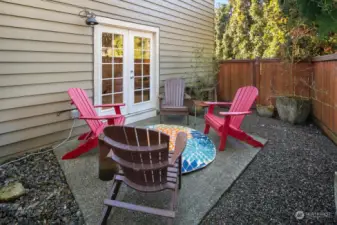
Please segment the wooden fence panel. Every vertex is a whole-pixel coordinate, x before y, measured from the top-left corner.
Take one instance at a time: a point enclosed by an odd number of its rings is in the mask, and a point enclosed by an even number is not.
[[[314,89],[312,97],[313,99],[313,113],[315,117],[319,122],[323,126],[329,131],[337,135],[337,59],[336,61],[332,61],[314,62],[314,74],[313,83]]]
[[[219,100],[226,101],[230,101],[233,99],[237,89],[243,86],[253,85],[254,75],[254,61],[248,60],[239,61],[231,62],[230,61],[224,62],[220,65],[220,70],[218,76],[218,96]]]
[[[291,65],[291,64],[277,59],[249,60],[229,60],[221,62],[220,71],[218,75],[218,99],[224,101],[228,101],[232,100],[237,89],[243,86],[252,85],[256,86],[259,90],[259,97],[257,102],[264,105],[275,104],[275,96],[289,95],[294,95],[311,98],[313,99],[313,109],[312,114],[327,134],[337,143],[337,54],[323,56],[314,58],[312,62],[302,62]]]

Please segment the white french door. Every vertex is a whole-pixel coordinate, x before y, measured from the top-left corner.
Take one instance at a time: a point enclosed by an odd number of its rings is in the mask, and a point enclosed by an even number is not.
[[[135,114],[156,107],[155,93],[154,58],[154,49],[153,34],[149,33],[111,27],[99,26],[95,32],[95,104],[104,104],[125,103],[126,107],[122,107],[122,115]],[[104,115],[114,113],[114,109],[110,107],[99,109],[99,115]]]
[[[130,54],[129,64],[131,68],[130,71],[130,85],[129,105],[131,113],[148,109],[155,106],[154,93],[153,64],[153,60],[152,33],[146,33],[133,31],[129,31],[129,45],[131,50]]]

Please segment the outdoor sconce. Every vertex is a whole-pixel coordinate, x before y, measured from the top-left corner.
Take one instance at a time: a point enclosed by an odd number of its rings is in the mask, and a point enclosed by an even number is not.
[[[86,20],[86,24],[92,26],[99,24],[95,18],[97,16],[94,13],[89,11],[85,9],[86,10],[83,10],[79,13],[80,17],[84,18],[88,18]]]

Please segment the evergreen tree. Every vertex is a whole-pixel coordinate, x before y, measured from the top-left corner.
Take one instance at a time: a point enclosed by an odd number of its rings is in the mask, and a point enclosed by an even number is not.
[[[318,30],[318,34],[322,39],[332,35],[330,33],[337,33],[337,0],[281,0],[283,7],[284,11],[288,14],[292,7],[296,7],[300,15],[305,21],[309,26],[315,25]]]
[[[265,44],[264,46],[263,39],[264,31],[266,24],[263,15],[262,1],[260,0],[251,0],[251,5],[249,11],[250,16],[252,20],[252,24],[250,28],[249,38],[252,45],[252,57],[254,58],[258,57],[262,57],[265,49]]]
[[[271,58],[279,56],[280,52],[280,48],[286,41],[286,19],[283,14],[280,7],[278,0],[269,0],[264,3],[263,7],[263,11],[264,19],[266,22],[266,26],[264,30],[263,43],[267,46],[263,54],[263,58]]]
[[[249,12],[250,0],[231,0],[232,9],[231,16],[225,34],[223,38],[223,48],[224,46],[223,55],[223,59],[244,59],[251,58],[251,44],[249,38],[249,32],[251,20],[250,19]]]
[[[216,57],[220,59],[221,58],[223,58],[223,47],[222,42],[225,30],[227,26],[229,20],[231,7],[230,8],[230,4],[222,4],[220,7],[215,9],[215,23],[216,43],[216,47],[215,49]]]

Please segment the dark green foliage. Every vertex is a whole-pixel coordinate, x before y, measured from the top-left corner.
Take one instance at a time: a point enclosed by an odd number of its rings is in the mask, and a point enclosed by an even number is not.
[[[252,21],[252,24],[250,28],[249,38],[251,43],[252,43],[252,58],[261,57],[262,57],[263,53],[265,49],[265,45],[263,41],[263,37],[264,31],[266,24],[266,22],[263,16],[263,12],[262,1],[260,0],[251,0],[251,5],[249,11],[250,16]]]
[[[238,59],[251,58],[251,43],[249,37],[249,33],[251,21],[249,13],[250,0],[232,0],[231,3],[232,8],[230,20],[225,32],[223,39],[223,59]]]
[[[304,19],[306,23],[310,26],[317,26],[317,31],[318,35],[322,38],[329,36],[333,32],[337,33],[337,0],[282,0],[284,11],[288,14],[291,10],[295,3],[297,8],[299,12],[299,16]]]
[[[282,57],[284,58],[298,60],[310,58],[314,56],[328,54],[337,53],[337,0],[230,0],[229,5],[225,5],[219,8],[216,12],[216,57],[224,59],[246,59],[259,57],[264,58]]]
[[[282,45],[286,42],[286,19],[283,14],[279,4],[278,0],[270,0],[264,2],[263,9],[264,19],[266,22],[263,38],[263,43],[265,44],[266,48],[263,53],[263,58],[271,58],[279,56],[280,49]]]
[[[223,36],[229,20],[230,15],[231,5],[229,4],[224,4],[219,7],[220,8],[215,9],[215,22],[216,44],[215,52],[217,58],[223,58],[223,51],[222,38]]]

